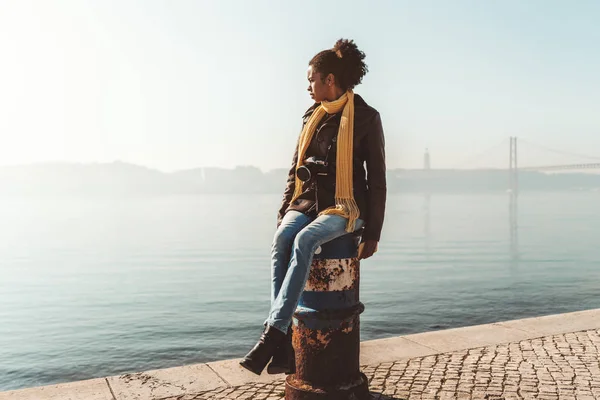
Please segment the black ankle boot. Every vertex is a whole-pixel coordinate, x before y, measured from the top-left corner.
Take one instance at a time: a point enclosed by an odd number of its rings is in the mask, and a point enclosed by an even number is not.
[[[271,326],[267,325],[258,342],[250,352],[240,361],[240,365],[252,372],[258,375],[260,375],[280,345],[284,343],[286,336],[284,333]]]
[[[292,330],[291,326],[286,336],[285,341],[277,349],[270,364],[267,366],[267,374],[281,374],[279,373],[291,374],[295,372],[295,356],[292,341]]]

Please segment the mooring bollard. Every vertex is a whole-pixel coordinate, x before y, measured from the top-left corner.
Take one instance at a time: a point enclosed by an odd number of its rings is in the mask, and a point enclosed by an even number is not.
[[[355,233],[345,235],[321,246],[321,251],[314,256],[309,277],[295,313],[292,324],[296,372],[286,378],[285,400],[310,400],[314,399],[345,400],[355,399],[360,400],[369,399],[368,381],[365,375],[360,372],[359,358],[360,348],[360,335],[359,316],[364,310],[364,306],[359,300],[359,262],[357,258],[359,235]]]

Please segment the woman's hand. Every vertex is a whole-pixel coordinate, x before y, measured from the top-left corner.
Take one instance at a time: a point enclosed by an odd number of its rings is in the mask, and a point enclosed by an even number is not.
[[[370,257],[377,251],[378,245],[378,241],[374,240],[367,240],[363,242],[362,242],[360,246],[359,245],[358,258],[359,260],[364,259],[366,259]]]

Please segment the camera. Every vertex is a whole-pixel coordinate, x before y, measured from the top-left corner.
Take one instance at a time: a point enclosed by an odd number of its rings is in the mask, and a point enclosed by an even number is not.
[[[327,173],[327,168],[328,164],[327,161],[316,157],[310,157],[305,160],[303,165],[298,168],[296,172],[298,179],[304,182],[309,181],[315,175],[321,173]]]

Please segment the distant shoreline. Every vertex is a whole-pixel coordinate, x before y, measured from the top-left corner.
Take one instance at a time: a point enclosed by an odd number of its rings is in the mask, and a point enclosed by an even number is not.
[[[52,163],[5,167],[0,167],[0,195],[29,194],[134,195],[190,194],[281,194],[284,188],[288,169],[278,169],[263,173],[258,167],[249,166],[232,169],[212,168],[200,168],[167,173],[137,165],[118,162],[112,163],[77,164],[73,163]],[[394,169],[387,172],[388,193],[504,193],[510,187],[508,170],[493,169],[471,170],[447,169],[418,170]],[[600,189],[600,174],[579,172],[547,173],[532,171],[520,171],[519,176],[519,191],[592,191]]]

